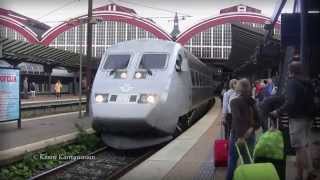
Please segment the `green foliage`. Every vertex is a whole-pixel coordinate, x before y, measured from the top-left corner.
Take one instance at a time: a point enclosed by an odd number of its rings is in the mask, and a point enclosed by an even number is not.
[[[93,150],[99,145],[100,139],[93,134],[89,134],[85,131],[76,126],[79,131],[79,135],[76,140],[75,143],[67,145],[61,146],[59,145],[47,147],[44,151],[31,154],[31,153],[26,154],[22,160],[7,166],[8,167],[1,168],[0,173],[0,180],[5,180],[9,179],[18,180],[26,179],[37,173],[44,170],[53,168],[59,165],[65,161],[58,158],[60,157],[67,156],[83,155]],[[44,158],[45,156],[50,157],[48,158]],[[51,157],[58,157],[56,158],[50,158]]]

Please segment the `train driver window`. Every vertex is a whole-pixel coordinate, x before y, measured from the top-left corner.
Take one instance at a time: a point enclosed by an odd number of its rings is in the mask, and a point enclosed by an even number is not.
[[[148,54],[143,54],[139,65],[139,69],[164,69],[166,64],[167,56],[167,54],[161,53],[150,53]]]
[[[105,69],[110,69],[114,70],[121,69],[126,69],[129,63],[130,57],[130,55],[128,54],[119,54],[115,55],[109,55],[103,67]]]
[[[182,58],[181,54],[179,54],[177,60],[176,61],[175,68],[177,72],[183,71],[182,70]]]

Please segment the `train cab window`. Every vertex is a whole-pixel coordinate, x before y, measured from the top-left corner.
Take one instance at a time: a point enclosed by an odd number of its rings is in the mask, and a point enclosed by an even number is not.
[[[143,55],[140,62],[139,67],[141,69],[164,69],[166,64],[167,56],[167,54],[163,54],[157,53],[159,54],[155,54],[151,53],[153,54],[143,54]]]
[[[105,69],[126,69],[129,63],[130,57],[132,57],[128,54],[118,54],[116,55],[109,55],[103,67]]]

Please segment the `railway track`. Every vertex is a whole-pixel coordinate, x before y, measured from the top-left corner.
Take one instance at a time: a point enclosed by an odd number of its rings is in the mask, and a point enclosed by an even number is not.
[[[84,180],[89,179],[106,179],[110,180],[117,179],[122,176],[131,169],[139,164],[158,150],[161,147],[157,147],[134,151],[121,151],[117,150],[107,147],[102,147],[93,152],[86,155],[85,157],[96,157],[93,159],[76,159],[65,163],[59,166],[41,173],[32,177],[28,180],[48,180],[63,179],[67,180],[80,179]]]
[[[28,118],[39,117],[41,116],[55,114],[69,112],[74,112],[79,110],[79,100],[72,99],[70,100],[66,99],[68,100],[60,100],[55,101],[51,100],[51,101],[25,102],[21,104],[21,114],[22,118]],[[86,101],[87,100],[83,99],[82,104],[82,108],[85,107]]]

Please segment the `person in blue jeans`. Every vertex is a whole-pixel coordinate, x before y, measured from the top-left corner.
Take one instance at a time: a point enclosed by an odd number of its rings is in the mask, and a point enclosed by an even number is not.
[[[229,145],[228,164],[227,175],[226,180],[233,180],[233,175],[237,165],[238,155],[235,147],[235,143],[242,144],[246,142],[248,145],[250,151],[252,152],[255,144],[255,131],[259,126],[259,117],[257,108],[255,100],[251,96],[251,86],[249,80],[245,79],[240,79],[236,86],[236,90],[239,96],[235,98],[230,102],[232,117],[231,135],[229,139]],[[246,163],[248,159],[245,155],[244,158]]]

